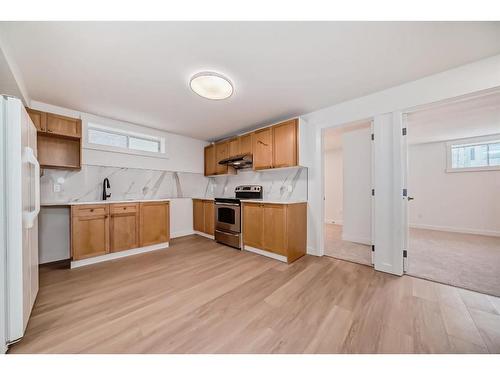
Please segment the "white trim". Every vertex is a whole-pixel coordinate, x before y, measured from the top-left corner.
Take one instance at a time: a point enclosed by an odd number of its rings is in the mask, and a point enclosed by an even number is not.
[[[170,235],[170,237],[171,239],[185,236],[194,234],[194,231],[192,230],[181,230],[183,231],[172,232]]]
[[[362,244],[368,245],[372,245],[372,241],[371,238],[367,237],[362,237],[355,235],[351,235],[347,233],[342,233],[342,235],[341,237],[343,241],[345,241]]]
[[[70,269],[72,269],[84,266],[107,261],[121,258],[139,254],[153,251],[165,249],[169,247],[169,242],[165,242],[159,244],[127,250],[122,251],[89,258],[75,261],[71,261]]]
[[[264,256],[283,262],[287,263],[288,262],[287,257],[270,252],[260,249],[248,246],[243,246],[243,250],[244,250],[258,254]]]
[[[410,228],[431,230],[448,232],[457,233],[469,234],[489,236],[500,237],[500,231],[485,230],[468,228],[461,228],[442,226],[438,226],[422,224],[410,224]]]
[[[193,231],[194,234],[202,236],[210,239],[215,240],[215,239],[214,235],[210,235],[203,232],[195,231]]]

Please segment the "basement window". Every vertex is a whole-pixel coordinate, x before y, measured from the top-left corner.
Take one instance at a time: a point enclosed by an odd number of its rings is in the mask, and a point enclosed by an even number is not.
[[[494,136],[480,137],[464,139],[447,143],[447,172],[471,171],[500,170],[500,135]]]
[[[107,127],[97,124],[89,122],[87,128],[87,142],[89,146],[111,151],[140,154],[165,154],[165,141],[163,137],[151,136],[151,135],[125,131],[115,128]]]

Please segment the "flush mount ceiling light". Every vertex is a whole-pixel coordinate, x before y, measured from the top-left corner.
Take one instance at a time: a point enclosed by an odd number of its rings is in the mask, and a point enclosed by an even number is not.
[[[190,82],[190,86],[193,91],[197,94],[205,98],[213,100],[218,100],[225,99],[231,96],[233,92],[233,88],[232,84],[229,79],[217,73],[213,72],[201,72],[196,74],[191,78]]]

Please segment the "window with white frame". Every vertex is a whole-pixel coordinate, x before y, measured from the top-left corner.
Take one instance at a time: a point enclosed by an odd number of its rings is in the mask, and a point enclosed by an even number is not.
[[[133,132],[125,131],[114,127],[112,128],[89,122],[87,128],[87,143],[90,147],[95,146],[99,148],[110,149],[128,153],[151,154],[165,154],[165,141],[163,137],[155,136]]]
[[[500,169],[500,135],[483,137],[464,139],[458,141],[448,142],[447,146],[448,152],[448,171],[466,171],[489,170],[495,170]]]

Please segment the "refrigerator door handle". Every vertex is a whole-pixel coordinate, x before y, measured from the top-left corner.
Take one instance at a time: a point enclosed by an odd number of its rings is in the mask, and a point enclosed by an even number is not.
[[[34,222],[38,215],[40,210],[40,167],[39,163],[34,154],[33,149],[29,147],[25,147],[23,155],[23,161],[33,165],[34,167],[34,175],[35,197],[35,206],[33,211],[23,212],[23,224],[26,229],[33,228]]]

